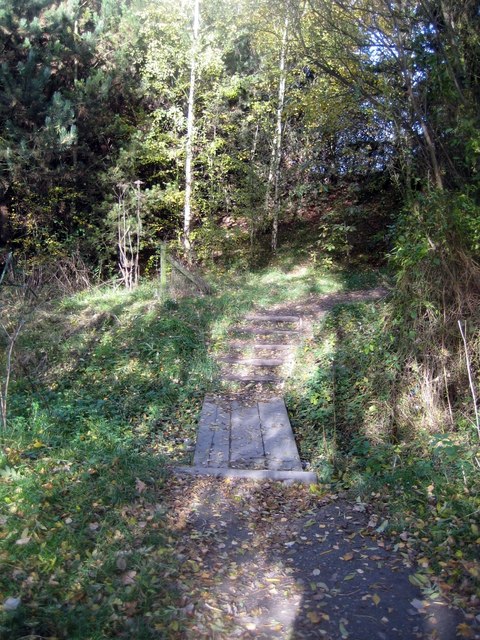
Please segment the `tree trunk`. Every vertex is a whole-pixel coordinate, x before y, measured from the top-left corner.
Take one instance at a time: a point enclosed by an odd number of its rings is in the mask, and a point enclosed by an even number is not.
[[[279,74],[278,97],[275,134],[273,142],[272,154],[267,187],[266,204],[267,216],[271,208],[273,213],[272,236],[271,241],[272,251],[275,253],[277,249],[278,225],[280,204],[279,199],[280,166],[281,162],[283,123],[283,117],[286,87],[286,59],[288,43],[289,21],[288,11],[285,17],[279,64]]]
[[[191,261],[191,232],[192,212],[191,203],[193,180],[193,173],[192,169],[193,159],[193,143],[195,131],[194,112],[195,89],[197,68],[197,56],[199,35],[200,19],[200,0],[194,0],[193,37],[191,53],[191,66],[190,83],[188,103],[187,126],[186,151],[185,174],[185,194],[184,217],[184,231],[183,242],[188,261]]]

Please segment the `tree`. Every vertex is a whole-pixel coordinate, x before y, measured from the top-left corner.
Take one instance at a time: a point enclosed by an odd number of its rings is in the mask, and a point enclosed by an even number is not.
[[[184,235],[183,240],[185,251],[191,260],[191,242],[190,235],[191,231],[192,215],[191,207],[193,174],[192,168],[193,154],[193,145],[195,132],[194,123],[195,116],[194,109],[195,92],[196,84],[197,60],[199,41],[200,17],[200,0],[194,0],[193,25],[193,32],[191,58],[191,68],[187,120],[186,154],[185,165],[185,196],[184,219]]]
[[[273,210],[272,237],[271,241],[272,251],[275,253],[277,249],[279,214],[279,189],[281,157],[282,153],[283,121],[287,75],[286,64],[289,30],[289,20],[288,7],[286,7],[281,44],[279,62],[278,99],[276,113],[276,122],[275,133],[272,146],[272,155],[267,185],[267,216],[270,206]]]

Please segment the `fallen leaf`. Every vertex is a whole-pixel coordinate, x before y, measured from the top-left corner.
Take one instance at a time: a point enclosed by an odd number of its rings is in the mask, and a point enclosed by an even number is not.
[[[475,637],[475,633],[471,627],[468,624],[464,623],[460,623],[457,627],[457,635],[458,635],[463,638],[473,638]]]
[[[383,533],[387,527],[389,522],[387,521],[389,520],[384,520],[380,526],[375,529],[376,532],[379,533]]]
[[[121,580],[122,584],[126,586],[135,584],[136,576],[137,572],[132,570],[129,570],[121,575]]]
[[[25,528],[22,533],[20,538],[14,543],[17,545],[25,545],[29,543],[31,539],[31,536],[28,536],[29,532],[28,528]]]
[[[381,599],[376,592],[372,597],[372,599],[376,606],[378,606],[378,605],[381,600]]]
[[[353,559],[354,555],[352,552],[349,552],[340,558],[345,561],[349,561]]]
[[[8,597],[4,602],[3,605],[3,609],[6,611],[13,611],[17,609],[21,603],[21,598]]]
[[[318,624],[321,620],[321,618],[319,614],[315,611],[311,611],[307,613],[307,618],[314,624]]]
[[[145,491],[147,487],[146,483],[145,483],[138,478],[136,478],[135,484],[137,492],[140,494],[141,494]]]
[[[129,617],[133,616],[136,612],[138,607],[138,601],[132,601],[128,602],[125,602],[123,606],[125,614],[129,616]]]
[[[420,611],[424,611],[425,607],[423,602],[418,599],[414,598],[410,603],[416,610]]]

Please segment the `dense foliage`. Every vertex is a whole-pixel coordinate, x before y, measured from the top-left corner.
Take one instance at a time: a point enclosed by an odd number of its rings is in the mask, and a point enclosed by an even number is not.
[[[265,197],[273,176],[273,151],[281,174],[278,187],[281,215],[296,215],[306,207],[315,205],[318,194],[340,179],[383,173],[396,181],[410,212],[418,189],[451,190],[473,200],[463,211],[470,219],[471,243],[478,252],[477,198],[479,141],[478,136],[478,17],[474,2],[356,2],[352,11],[338,0],[311,0],[307,3],[286,2],[279,13],[267,0],[259,3],[203,0],[199,44],[194,51],[198,68],[195,91],[193,232],[199,254],[208,255],[210,246],[231,247],[232,238],[250,231],[253,238],[270,224]],[[5,2],[1,12],[2,40],[0,82],[3,88],[0,116],[2,171],[2,241],[13,243],[30,255],[71,251],[71,246],[81,246],[93,266],[115,258],[115,246],[109,234],[118,185],[142,180],[144,229],[143,262],[154,254],[160,238],[173,238],[180,232],[184,192],[185,135],[191,60],[191,25],[193,5],[164,0],[160,3],[40,0],[36,2]],[[285,96],[278,114],[278,84],[284,72]],[[278,68],[283,46],[284,71]],[[282,129],[276,133],[278,116]]]

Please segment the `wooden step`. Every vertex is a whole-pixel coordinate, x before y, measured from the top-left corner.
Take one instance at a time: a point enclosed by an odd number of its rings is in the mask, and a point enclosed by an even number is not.
[[[242,349],[246,350],[249,348],[255,350],[262,350],[266,349],[275,350],[287,350],[291,349],[292,345],[288,344],[262,343],[253,343],[246,341],[230,341],[228,344],[230,348],[235,349]]]
[[[300,317],[296,316],[278,315],[248,315],[245,320],[257,322],[258,321],[263,322],[265,321],[275,323],[297,323],[300,321]]]
[[[232,374],[225,374],[220,377],[221,381],[237,382],[248,383],[252,382],[255,383],[282,383],[284,380],[278,377],[266,375],[257,375],[253,374],[249,375],[247,374],[243,375],[230,373]]]
[[[317,478],[315,472],[300,471],[294,470],[290,471],[262,469],[261,470],[247,469],[239,469],[220,467],[222,468],[208,467],[199,467],[195,466],[191,467],[181,466],[172,468],[174,472],[181,475],[206,476],[246,479],[258,481],[262,481],[297,482],[307,484],[317,484]]]
[[[280,335],[291,336],[298,335],[299,331],[295,330],[291,330],[272,328],[249,326],[244,327],[236,327],[231,330],[237,333],[243,333],[257,335]]]
[[[229,363],[237,365],[269,367],[275,367],[282,366],[285,361],[279,359],[257,358],[244,358],[232,356],[224,356],[217,359],[222,362]]]

